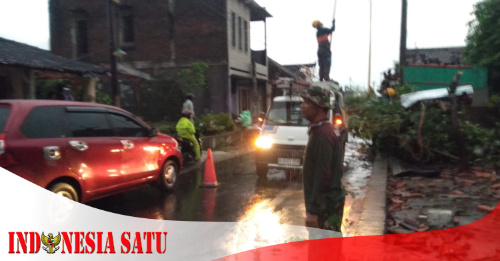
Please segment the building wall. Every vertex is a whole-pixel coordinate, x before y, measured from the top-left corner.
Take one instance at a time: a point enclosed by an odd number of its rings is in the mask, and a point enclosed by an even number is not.
[[[236,70],[241,71],[249,76],[252,74],[251,52],[250,47],[250,10],[242,1],[234,0],[227,0],[227,13],[228,17],[227,22],[227,31],[229,62],[229,67]],[[232,42],[232,15],[233,11],[235,13],[236,33],[235,35],[236,39],[236,45],[237,46],[233,47]],[[238,20],[239,16],[242,20],[242,50],[239,49],[238,30]],[[247,33],[248,47],[248,51],[245,51],[245,33],[243,27],[243,21],[247,21],[248,28]]]
[[[127,9],[115,7],[115,30],[117,47],[120,43],[120,15],[129,12],[134,16],[133,28],[135,39],[133,45],[120,45],[127,54],[117,60],[143,72],[151,74],[156,79],[172,78],[179,70],[189,68],[193,62],[206,62],[210,67],[207,77],[208,87],[198,103],[201,110],[228,112],[232,111],[230,82],[231,76],[236,76],[240,79],[247,80],[252,78],[252,68],[250,44],[250,10],[241,0],[147,0],[121,0],[121,5],[131,7]],[[80,60],[93,63],[109,63],[109,48],[108,44],[109,34],[107,12],[107,1],[97,0],[49,0],[51,31],[51,48],[54,53],[71,58],[78,58],[75,51],[76,35],[76,20],[84,18],[87,22],[88,30],[88,55],[78,57]],[[232,35],[231,31],[232,13],[234,11],[237,23],[240,16],[242,20],[242,47],[240,51],[237,39],[235,48],[231,44]],[[248,50],[245,52],[245,38],[244,21],[248,22],[246,36]],[[238,28],[235,34],[238,38]]]
[[[94,63],[109,63],[109,32],[107,6],[107,1],[93,0],[50,0],[49,5],[50,12],[51,46],[52,52],[70,58],[79,58],[83,56],[83,60]],[[171,58],[170,46],[168,9],[169,1],[155,0],[142,1],[138,0],[126,0],[121,2],[132,6],[130,11],[134,18],[133,29],[136,44],[126,45],[120,42],[120,22],[119,17],[123,9],[114,6],[114,26],[116,47],[120,46],[128,54],[122,57],[123,62],[134,61],[167,61]],[[87,23],[88,54],[78,56],[75,51],[75,18],[84,17]],[[82,10],[86,15],[76,15],[75,10]]]
[[[465,85],[469,84],[473,85],[474,89],[480,89],[487,88],[488,84],[488,73],[487,68],[483,67],[465,68],[442,67],[434,66],[433,67],[427,66],[406,66],[404,69],[404,82],[409,85],[418,87],[421,90],[440,88],[447,87],[453,79],[456,73],[459,71],[464,72],[460,79],[460,84]]]
[[[488,71],[486,67],[474,67],[470,68],[466,67],[456,67],[434,66],[407,66],[403,68],[404,81],[406,85],[417,87],[420,90],[424,90],[448,87],[457,72],[460,71],[464,74],[460,78],[459,85],[472,85],[474,89],[474,99],[473,106],[483,106],[486,104],[488,97]]]
[[[17,67],[7,66],[0,65],[0,88],[2,88],[1,93],[1,98],[12,99],[25,99],[25,90],[28,86],[28,83],[25,84],[24,78],[29,76],[29,70]]]
[[[200,60],[211,63],[227,63],[228,56],[227,51],[228,40],[226,33],[227,18],[225,14],[226,5],[224,0],[212,0],[208,1],[190,0],[178,0],[175,4],[175,29],[176,57],[178,61],[184,61],[191,62]]]

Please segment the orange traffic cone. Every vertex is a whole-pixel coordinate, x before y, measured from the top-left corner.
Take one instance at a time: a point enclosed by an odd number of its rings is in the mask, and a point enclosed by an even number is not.
[[[203,187],[216,187],[218,186],[218,182],[216,176],[213,160],[212,153],[211,149],[207,149],[207,156],[205,164],[204,180],[202,185],[200,186]]]

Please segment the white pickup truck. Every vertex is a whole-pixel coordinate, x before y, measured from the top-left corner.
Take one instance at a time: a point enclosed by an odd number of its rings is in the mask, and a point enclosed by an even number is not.
[[[298,94],[309,86],[293,86],[293,83],[287,82],[280,86],[284,91],[284,96],[279,96],[274,98],[265,118],[260,134],[255,144],[256,149],[255,154],[255,161],[257,172],[259,179],[267,179],[267,175],[269,168],[302,171],[303,160],[306,146],[308,139],[308,128],[309,122],[302,116],[300,105],[304,99]],[[341,131],[344,145],[347,140],[347,132],[345,114],[342,109],[343,104],[342,97],[339,86],[333,82],[317,82],[310,84],[310,87],[318,86],[331,91],[331,95],[332,109],[329,113],[329,117],[335,127]]]

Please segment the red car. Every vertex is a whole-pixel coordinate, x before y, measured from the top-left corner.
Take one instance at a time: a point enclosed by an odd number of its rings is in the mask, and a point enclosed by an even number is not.
[[[0,100],[0,166],[44,188],[76,201],[85,202],[147,183],[155,183],[165,190],[172,190],[182,165],[182,156],[177,143],[172,137],[160,133],[129,112],[116,107],[99,104],[67,101],[39,100]]]

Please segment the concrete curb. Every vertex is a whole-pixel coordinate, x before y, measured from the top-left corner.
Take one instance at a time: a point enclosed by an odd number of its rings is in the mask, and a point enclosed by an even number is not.
[[[385,235],[386,209],[386,199],[387,177],[387,157],[378,154],[375,160],[369,182],[367,186],[367,193],[363,204],[363,208],[356,232],[356,236],[381,235]]]

